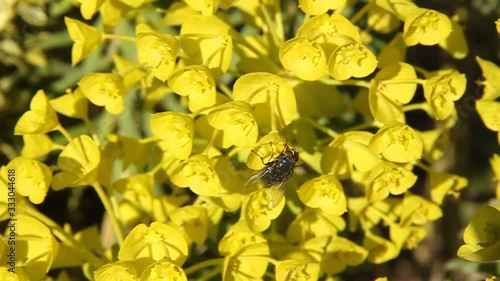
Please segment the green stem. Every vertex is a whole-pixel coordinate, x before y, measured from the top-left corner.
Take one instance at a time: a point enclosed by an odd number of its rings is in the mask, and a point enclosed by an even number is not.
[[[57,130],[69,141],[67,142],[71,142],[73,138],[72,137],[68,131],[63,127],[59,124],[56,129]]]
[[[310,118],[309,117],[301,116],[300,118],[313,126],[317,129],[323,132],[333,138],[336,138],[340,135],[337,132],[318,123],[317,121]]]
[[[204,273],[201,277],[196,280],[198,281],[204,281],[208,280],[217,275],[221,273],[222,270],[221,267],[218,267],[207,273]]]
[[[352,24],[353,23],[354,24],[364,16],[372,7],[374,2],[369,2],[359,10],[354,14],[350,20]]]
[[[120,246],[122,245],[124,239],[124,235],[123,230],[111,202],[101,185],[97,182],[91,185],[93,186],[97,193],[105,209],[110,217],[113,227],[117,236],[117,239]],[[116,209],[118,206],[115,200],[114,204]],[[115,211],[118,212],[118,209]],[[114,196],[112,196],[113,200]]]
[[[87,126],[92,136],[93,141],[94,141],[97,146],[100,146],[100,142],[94,127],[90,119],[86,116],[85,117],[83,120]]]
[[[375,121],[369,121],[371,122],[367,122],[363,123],[350,127],[342,132],[355,131],[363,130],[365,129],[374,127],[379,128],[380,128],[380,125]]]
[[[83,259],[91,264],[96,268],[100,267],[107,263],[106,261],[102,260],[95,255],[88,247],[79,241],[75,239],[72,235],[63,230],[60,226],[51,219],[29,205],[25,213],[38,220],[44,224],[50,229],[54,236],[58,238],[62,243],[75,250]]]
[[[110,34],[102,34],[104,40],[105,39],[120,39],[129,41],[136,42],[136,39],[134,37],[124,36],[126,35]]]
[[[405,112],[416,110],[422,110],[427,112],[428,110],[428,106],[426,102],[421,102],[423,103],[417,103],[406,105],[402,107],[402,111]]]
[[[370,81],[351,79],[343,81],[340,81],[332,79],[323,79],[325,80],[321,80],[321,82],[328,85],[345,86],[352,86],[363,87],[369,89],[370,89]]]
[[[412,78],[410,79],[397,79],[381,80],[380,83],[382,85],[386,85],[403,84],[424,84],[425,82],[425,80],[421,79]]]
[[[270,102],[270,108],[271,124],[271,128],[272,132],[276,132],[277,131],[276,116],[274,113],[274,111],[276,107],[276,98],[277,98],[275,93],[271,93],[269,94]]]
[[[201,269],[212,266],[218,265],[222,265],[224,261],[224,258],[214,258],[216,259],[211,259],[203,261],[192,266],[184,270],[185,274],[188,275],[193,273]]]
[[[276,28],[273,22],[265,4],[263,1],[259,1],[260,3],[259,7],[264,16],[264,18],[266,22],[269,29],[269,31],[273,40],[274,46],[279,47],[281,44],[277,36],[277,33]]]
[[[232,91],[230,90],[228,86],[223,83],[218,83],[217,85],[221,92],[225,94],[228,98],[232,100],[233,99],[232,95]]]

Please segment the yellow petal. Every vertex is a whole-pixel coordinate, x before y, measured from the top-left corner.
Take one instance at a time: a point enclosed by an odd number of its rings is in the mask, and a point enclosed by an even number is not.
[[[41,134],[49,132],[55,130],[59,125],[59,121],[56,113],[52,107],[48,99],[43,90],[39,90],[32,99],[30,105],[30,110],[26,112],[21,116],[16,125],[14,129],[14,135],[35,134]]]

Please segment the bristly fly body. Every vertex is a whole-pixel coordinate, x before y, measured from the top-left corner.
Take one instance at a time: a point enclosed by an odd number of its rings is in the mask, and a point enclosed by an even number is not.
[[[263,164],[266,166],[254,174],[249,178],[245,184],[246,187],[261,183],[266,188],[270,188],[269,197],[269,207],[272,208],[276,207],[281,201],[284,195],[286,184],[293,174],[293,171],[299,159],[298,149],[292,148],[285,144],[283,151],[273,160]],[[257,154],[261,159],[263,161],[261,156],[256,153],[257,152],[251,151]]]

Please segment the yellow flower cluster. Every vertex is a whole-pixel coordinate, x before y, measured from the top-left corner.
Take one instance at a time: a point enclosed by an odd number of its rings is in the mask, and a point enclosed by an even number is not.
[[[381,0],[370,1],[353,16],[345,13],[349,0],[301,0],[295,3],[307,16],[297,30],[288,30],[293,24],[284,23],[280,0],[194,0],[176,1],[162,10],[149,1],[82,0],[79,8],[84,19],[100,18],[94,25],[66,17],[65,22],[72,42],[72,65],[77,65],[98,48],[109,47],[114,67],[111,71],[85,74],[74,88],[58,98],[49,99],[42,89],[33,96],[30,109],[18,120],[14,134],[24,136],[23,153],[2,168],[2,178],[6,169],[16,170],[18,179],[19,229],[19,269],[17,279],[42,280],[50,269],[80,266],[90,280],[189,280],[262,280],[265,276],[280,280],[314,280],[333,276],[364,263],[381,264],[397,257],[402,250],[415,248],[428,235],[425,225],[442,217],[441,205],[447,194],[455,195],[468,184],[464,177],[431,169],[429,164],[441,158],[447,149],[450,129],[458,119],[454,103],[465,93],[466,77],[452,68],[430,72],[406,62],[406,48],[415,45],[438,45],[456,59],[462,59],[469,50],[457,20],[435,10],[419,7],[411,1]],[[95,227],[75,233],[68,227],[61,227],[32,207],[43,202],[49,189],[58,190],[92,185],[103,203],[112,224],[118,248],[102,246]],[[145,101],[140,113],[149,113],[145,124],[130,124],[141,132],[134,137],[118,129],[100,138],[89,117],[89,102],[114,116],[134,115],[134,109],[127,106],[127,100],[135,92]],[[488,129],[500,132],[499,70],[487,62],[477,59],[487,76],[486,94],[476,106]],[[245,185],[254,170],[276,168],[293,148],[299,150],[298,173],[289,180],[265,170],[260,175],[279,184]],[[435,129],[422,131],[407,124],[407,111],[422,110],[437,124]],[[60,123],[58,114],[82,120],[89,128],[87,133],[68,132]],[[367,30],[394,36],[381,51],[374,48]],[[466,243],[490,243],[498,250],[494,224],[484,237],[468,237]],[[427,172],[430,195],[412,189],[418,180],[416,170]],[[127,34],[106,33],[123,23],[134,24],[134,31]],[[58,153],[57,163],[51,166],[42,162],[48,153]],[[286,196],[274,206],[268,202],[283,188]],[[476,260],[479,254],[469,247],[458,253]],[[63,145],[51,141],[55,130],[67,139]],[[6,219],[7,198],[0,197],[2,219]],[[499,209],[490,208],[479,214],[479,222]],[[0,271],[1,280],[12,277],[8,271]],[[492,162],[500,179],[497,156]],[[356,23],[366,16],[366,29]],[[367,121],[357,125],[353,119]],[[3,180],[0,188],[8,190]]]

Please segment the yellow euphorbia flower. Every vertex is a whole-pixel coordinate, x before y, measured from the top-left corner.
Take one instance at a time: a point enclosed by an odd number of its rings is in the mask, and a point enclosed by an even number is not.
[[[319,208],[326,213],[330,215],[340,216],[347,211],[347,201],[341,184],[334,175],[322,175],[304,183],[297,192],[300,200],[307,206],[313,208]]]
[[[320,272],[320,267],[318,263],[311,262],[298,260],[287,260],[283,261],[279,261],[276,267],[276,281],[287,281],[294,280],[309,281],[313,281],[318,280]]]
[[[154,184],[154,180],[152,174],[138,174],[129,177],[121,179],[115,182],[112,187],[122,195],[124,199],[128,201],[132,204],[137,208],[150,212],[152,207],[153,194]]]
[[[175,264],[172,260],[166,258],[156,262],[152,264],[147,268],[143,272],[140,279],[142,281],[163,281],[167,280],[180,281],[186,281],[188,280],[186,275],[181,267]]]
[[[442,217],[442,211],[438,205],[419,196],[407,192],[401,204],[402,208],[401,210],[400,225],[404,227],[408,226],[411,224],[418,225],[422,225],[432,221],[434,221]]]
[[[395,15],[384,9],[377,6],[373,6],[369,11],[367,15],[367,23],[368,27],[373,30],[380,33],[387,34],[392,32],[399,28],[400,24],[400,20]]]
[[[325,75],[327,63],[326,55],[321,47],[317,42],[309,40],[305,38],[294,38],[284,43],[281,47],[279,53],[280,60],[284,67],[292,71],[301,79],[308,81],[314,81],[319,79]]]
[[[57,115],[55,111],[52,107],[44,91],[43,90],[39,90],[32,99],[30,105],[30,110],[24,113],[19,119],[14,129],[14,135],[35,134],[41,134],[49,132],[55,130],[59,125],[59,121]]]
[[[369,251],[368,253],[367,260],[375,264],[380,264],[388,261],[397,257],[400,252],[400,248],[393,242],[370,232],[366,232],[363,242],[363,247]]]
[[[124,2],[117,0],[107,0],[100,6],[100,15],[102,19],[103,24],[106,30],[111,30],[122,20],[126,17],[127,13],[131,11],[133,7],[127,6]],[[87,0],[82,0],[85,1]]]
[[[444,130],[438,127],[438,129],[426,131],[420,133],[422,137],[424,145],[423,157],[429,162],[433,162],[441,158],[445,153],[448,149],[450,142],[450,134],[449,130]]]
[[[429,183],[431,190],[431,197],[432,201],[438,204],[442,204],[442,202],[446,195],[452,195],[458,198],[459,194],[459,191],[464,188],[468,185],[468,179],[454,174],[446,173],[440,173],[432,171],[429,174]]]
[[[124,82],[122,77],[115,73],[92,73],[84,76],[78,83],[80,91],[94,104],[98,106],[104,106],[107,111],[112,114],[117,115],[122,113],[124,109],[124,98],[125,94],[124,89]]]
[[[419,44],[426,45],[434,45],[446,39],[450,34],[452,30],[452,25],[450,20],[446,15],[436,11],[422,8],[415,8],[405,17],[404,32],[404,38],[407,45],[412,46]]]
[[[95,281],[137,281],[138,279],[137,270],[132,262],[126,261],[118,261],[106,264],[95,271],[94,275]]]
[[[210,111],[208,115],[208,121],[210,125],[216,129],[223,131],[222,142],[222,147],[227,148],[233,145],[244,148],[250,148],[254,146],[258,136],[258,129],[257,124],[251,110],[251,106],[247,103],[242,101],[235,101],[233,102],[228,102],[221,105]]]
[[[205,155],[194,155],[185,161],[176,168],[171,175],[171,179],[173,183],[180,187],[186,188],[189,187],[195,194],[206,196],[213,196],[218,195],[221,191],[221,185],[218,177],[210,159]]]
[[[190,17],[181,25],[180,38],[183,49],[187,55],[186,58],[188,64],[206,65],[216,76],[226,72],[232,59],[233,47],[233,39],[229,33],[230,27],[224,22],[217,17],[207,16],[201,16],[200,15]]]
[[[80,12],[82,15],[84,19],[89,20],[91,19],[93,15],[97,12],[102,4],[105,0],[77,0],[77,2],[80,2]]]
[[[100,31],[95,28],[77,20],[66,17],[64,18],[70,37],[74,43],[72,49],[72,65],[74,66],[92,52],[99,46],[102,41],[102,36]]]
[[[337,48],[332,54],[328,63],[329,72],[332,77],[337,80],[346,80],[352,77],[359,78],[365,77],[372,73],[376,69],[378,62],[375,56],[368,48],[361,44],[357,43],[348,43]]]
[[[36,264],[36,266],[26,266],[25,271],[28,277],[28,280],[39,280],[41,276],[45,276],[49,270],[59,250],[59,244],[46,225],[34,218],[24,214],[17,214],[15,223],[16,239],[16,262],[18,266],[21,265]]]
[[[235,83],[233,87],[233,97],[235,101],[245,101],[252,106],[254,116],[257,122],[261,126],[270,128],[277,127],[284,127],[289,124],[294,120],[297,110],[296,100],[292,86],[282,78],[273,74],[261,72],[243,74]],[[273,120],[275,121],[273,125]]]
[[[351,176],[353,169],[355,169],[366,172],[371,170],[371,168],[381,159],[369,149],[368,145],[374,134],[367,132],[356,131],[343,134],[333,140],[324,151],[321,160],[321,168],[324,174],[330,173],[339,178],[340,179],[346,179]]]
[[[331,5],[330,2],[333,2],[329,0],[299,0],[299,6],[301,10],[305,13],[309,15],[320,15],[325,13],[329,10]]]
[[[424,95],[429,105],[432,112],[438,120],[443,120],[451,116],[455,108],[453,102],[461,98],[465,92],[466,84],[466,78],[464,74],[461,74],[454,70],[449,70],[447,71],[440,71],[436,73],[436,75],[426,80],[424,86]]]
[[[341,272],[345,270],[349,266],[355,266],[361,264],[366,258],[368,253],[366,249],[345,238],[337,236],[330,239],[330,241],[325,248],[325,252],[322,257],[320,261],[322,271],[328,274],[336,274]]]
[[[396,122],[392,122],[383,126],[372,139],[369,146],[372,151],[390,161],[398,163],[406,163],[420,159],[423,149],[423,142],[421,136],[408,125]]]
[[[188,66],[176,71],[168,80],[168,85],[173,91],[182,96],[189,96],[189,109],[194,112],[199,109],[212,106],[216,103],[216,85],[212,74],[206,66],[196,65]]]
[[[68,117],[76,118],[84,120],[87,118],[88,105],[88,101],[83,94],[79,87],[73,92],[69,90],[66,94],[51,100],[50,102],[55,111]]]
[[[241,216],[247,224],[249,228],[253,231],[258,232],[262,232],[267,229],[270,225],[272,220],[276,219],[282,211],[285,205],[285,200],[281,200],[278,205],[272,208],[270,206],[270,197],[272,192],[276,192],[269,188],[256,191],[249,196],[244,199],[242,207]]]
[[[204,244],[208,234],[208,225],[207,210],[201,206],[185,206],[174,210],[171,212],[170,217],[171,222],[184,232],[189,241],[193,241],[199,245],[203,245]]]
[[[210,16],[214,14],[217,10],[220,2],[222,1],[218,0],[185,0],[186,4],[191,8],[196,11],[201,12],[202,15]]]
[[[408,189],[414,185],[417,180],[417,176],[413,174],[410,170],[392,163],[391,162],[381,161],[371,170],[369,177],[370,184],[366,188],[366,195],[369,201],[372,202],[385,199],[389,194],[398,195],[403,194]]]
[[[127,92],[138,84],[141,80],[145,78],[147,73],[137,62],[130,61],[118,55],[114,55],[113,58],[114,65],[118,73],[121,74],[124,80],[124,91]],[[146,98],[148,98],[151,93],[150,91]],[[157,88],[162,89],[161,86]]]
[[[294,244],[305,241],[313,237],[324,237],[334,235],[338,232],[344,230],[346,226],[345,220],[339,216],[333,216],[324,212],[320,209],[305,208],[302,212],[298,214],[287,230],[286,237],[289,242]]]
[[[191,153],[192,149],[194,133],[194,122],[192,117],[186,114],[168,111],[170,112],[162,112],[151,115],[151,119],[150,119],[152,134],[166,142],[166,147],[177,159],[187,159]]]
[[[8,170],[13,169],[15,170],[16,182],[16,190],[20,195],[28,197],[31,202],[35,204],[39,204],[43,202],[50,186],[52,178],[52,173],[51,169],[41,162],[23,157],[17,157],[10,161],[7,167]]]
[[[396,63],[385,67],[380,70],[371,81],[369,96],[370,111],[376,120],[382,123],[387,123],[392,121],[405,122],[405,116],[402,110],[402,105],[409,103],[414,96],[417,86],[417,76],[415,70],[411,65],[404,63]],[[398,80],[409,81],[405,83],[398,83]]]
[[[23,139],[24,145],[22,149],[22,156],[27,157],[32,159],[36,159],[47,154],[56,149],[60,147],[57,145],[45,134],[26,134],[28,135],[23,135]]]
[[[323,14],[309,19],[301,25],[297,32],[296,37],[303,38],[318,42],[324,50],[326,57],[330,57],[333,51],[339,47],[346,44],[355,42],[356,43],[361,43],[361,38],[355,25],[342,15],[340,14],[334,13],[331,15]]]
[[[400,20],[404,20],[408,15],[408,14],[416,8],[419,8],[416,4],[411,1],[386,0],[374,0],[375,4],[380,7],[392,13],[397,16]]]
[[[169,258],[173,260],[177,266],[182,266],[188,255],[188,244],[183,235],[178,229],[168,224],[159,222],[153,222],[149,227],[144,224],[140,224],[133,228],[131,232],[126,237],[118,253],[118,259],[121,261],[129,261],[134,263],[137,269],[138,274],[142,274],[145,269],[152,264],[165,258]]]
[[[144,24],[141,24],[136,27],[137,49],[139,62],[147,65],[155,77],[164,82],[171,76],[174,71],[178,48],[178,40],[174,36],[152,30]]]
[[[249,230],[246,226],[244,222],[240,221],[234,225],[219,242],[219,250],[220,254],[225,256],[223,268],[223,280],[235,281],[245,279],[259,279],[265,274],[268,264],[268,259],[270,251],[267,241],[261,234],[257,234]],[[266,259],[259,259],[260,256],[264,257]]]
[[[500,102],[495,101],[491,100],[476,100],[476,109],[484,124],[487,128],[493,131],[498,132],[500,137]]]
[[[458,249],[457,255],[462,258],[470,261],[479,262],[492,262],[500,260],[500,206],[495,206],[485,205],[479,210],[466,228],[463,237],[465,244]]]
[[[73,139],[62,151],[58,158],[57,165],[61,172],[54,174],[52,184],[53,189],[58,190],[68,187],[73,187],[89,185],[95,182],[97,178],[98,167],[100,162],[100,151],[98,147],[88,135],[82,135]]]

